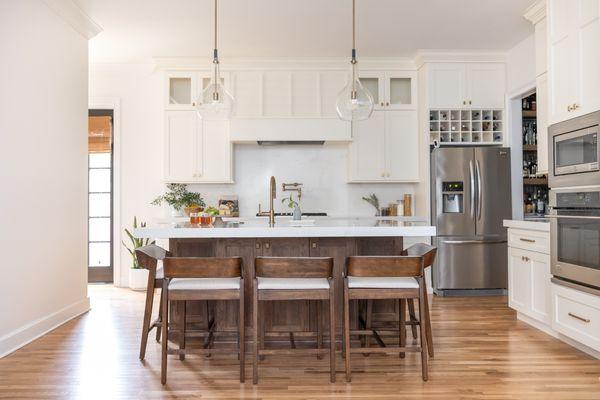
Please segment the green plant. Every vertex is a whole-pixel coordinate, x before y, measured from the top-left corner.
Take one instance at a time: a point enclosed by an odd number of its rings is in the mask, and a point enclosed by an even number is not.
[[[216,207],[212,206],[208,206],[204,211],[211,216],[214,216],[219,215],[219,211]]]
[[[287,202],[287,206],[291,209],[293,209],[299,205],[299,203],[294,200],[292,194],[289,195],[291,196],[284,198],[282,198],[281,202],[283,203]]]
[[[167,185],[168,192],[159,196],[150,203],[159,206],[164,203],[168,204],[178,211],[185,207],[189,207],[193,206],[204,207],[205,203],[200,193],[192,192],[188,191],[187,186],[188,185],[182,184],[171,183]]]
[[[126,227],[124,230],[127,235],[132,243],[133,249],[129,248],[126,243],[122,241],[123,246],[128,250],[131,255],[133,259],[132,269],[137,269],[141,268],[138,262],[135,252],[136,249],[145,246],[152,244],[155,244],[155,241],[152,241],[148,238],[144,239],[142,238],[138,238],[134,237],[132,233]],[[137,217],[134,216],[133,227],[134,229],[138,228]],[[143,228],[147,226],[145,222],[141,222],[139,226]]]
[[[380,215],[381,214],[379,201],[378,197],[374,194],[372,194],[368,197],[362,197],[362,199],[370,204],[376,209],[377,213],[377,215]]]

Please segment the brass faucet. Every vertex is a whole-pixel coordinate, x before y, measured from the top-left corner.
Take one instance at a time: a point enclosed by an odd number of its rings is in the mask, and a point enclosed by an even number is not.
[[[259,211],[257,215],[262,216],[269,216],[269,226],[272,227],[275,225],[274,199],[276,198],[276,184],[275,177],[271,175],[270,182],[270,208],[268,212],[262,212],[260,203],[259,205]]]

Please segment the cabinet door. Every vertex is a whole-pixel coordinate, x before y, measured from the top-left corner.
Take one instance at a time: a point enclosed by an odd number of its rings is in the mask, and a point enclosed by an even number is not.
[[[197,72],[188,71],[167,72],[166,77],[165,100],[165,108],[169,110],[194,110],[200,90]]]
[[[550,297],[550,282],[551,278],[550,265],[550,255],[532,252],[528,252],[527,256],[530,260],[529,262],[531,270],[531,305],[527,315],[544,323],[550,323]]]
[[[222,183],[232,183],[232,148],[229,136],[229,120],[204,120],[202,123],[202,128],[198,135],[197,144],[198,153],[202,155],[197,156],[196,161],[198,163],[197,170],[202,172],[198,174],[198,180],[203,182]]]
[[[470,108],[478,108],[499,109],[504,108],[504,99],[506,86],[505,65],[498,63],[469,63],[466,68],[467,96],[467,101]]]
[[[578,0],[578,11],[577,28],[575,32],[575,37],[578,42],[578,54],[576,78],[578,78],[576,108],[573,116],[581,115],[600,110],[600,9],[600,0]]]
[[[419,180],[419,145],[418,122],[417,111],[387,111],[385,114],[385,138],[384,145],[386,153],[386,180],[395,181],[415,182]]]
[[[548,99],[547,74],[545,73],[536,78],[537,117],[537,149],[538,173],[548,173]]]
[[[417,108],[417,101],[416,97],[417,91],[417,74],[412,72],[398,72],[394,73],[385,73],[385,89],[386,93],[385,108],[391,110],[412,110]]]
[[[168,182],[191,182],[197,179],[198,174],[202,172],[198,167],[196,152],[197,139],[199,132],[199,118],[195,111],[167,111],[165,117],[166,121],[165,136],[165,180]]]
[[[465,86],[466,75],[465,65],[461,63],[436,63],[431,66],[429,84],[429,92],[430,108],[434,109],[445,108],[463,108],[468,107],[466,103],[466,93]]]
[[[574,89],[577,84],[575,73],[577,69],[576,62],[577,55],[576,48],[576,41],[574,35],[568,35],[555,42],[550,45],[549,90],[549,113],[550,111],[549,123],[554,123],[566,120],[572,117],[571,107],[575,102],[576,94],[575,96]]]
[[[517,311],[525,313],[529,310],[531,303],[531,267],[529,261],[526,261],[526,252],[522,250],[508,247],[508,282],[509,306]]]
[[[384,145],[385,127],[385,111],[374,111],[372,115],[369,119],[352,123],[352,142],[349,148],[349,180],[361,182],[376,181],[381,181],[385,180],[385,149]]]
[[[377,71],[361,71],[359,79],[362,84],[370,93],[373,97],[374,101],[374,109],[377,110],[385,109],[386,96],[385,79],[385,73]]]

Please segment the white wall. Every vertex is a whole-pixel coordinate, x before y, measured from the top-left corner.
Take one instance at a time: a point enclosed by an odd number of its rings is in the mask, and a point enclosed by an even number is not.
[[[0,266],[2,285],[0,293],[0,357],[89,308],[87,293],[86,217],[87,199],[87,40],[75,31],[39,0],[0,1],[0,55],[0,131],[3,139],[0,148],[0,179],[4,187],[0,202],[0,241],[3,245],[3,257]]]
[[[383,205],[401,198],[404,193],[414,193],[413,185],[389,184],[346,184],[346,168],[347,146],[342,144],[327,144],[323,146],[291,146],[261,147],[251,144],[234,146],[234,178],[237,183],[230,185],[192,185],[191,189],[202,193],[208,203],[214,204],[221,194],[235,194],[239,197],[241,216],[253,216],[257,211],[259,203],[268,208],[268,178],[274,174],[278,183],[277,211],[287,211],[282,203],[281,183],[298,181],[304,184],[301,206],[305,212],[320,211],[337,216],[373,216],[375,211],[360,198],[373,192],[378,195]],[[163,174],[163,135],[164,129],[163,106],[163,92],[164,88],[162,72],[156,71],[152,65],[142,64],[91,64],[90,69],[90,98],[105,97],[119,97],[121,104],[121,203],[120,208],[122,228],[130,226],[134,216],[148,222],[165,216],[165,210],[148,204],[158,195],[164,191]],[[131,262],[130,254],[120,245],[121,285],[127,285],[127,269]]]
[[[510,94],[528,84],[535,81],[536,76],[535,65],[535,35],[533,33],[525,39],[517,44],[507,52],[507,81],[508,93]]]

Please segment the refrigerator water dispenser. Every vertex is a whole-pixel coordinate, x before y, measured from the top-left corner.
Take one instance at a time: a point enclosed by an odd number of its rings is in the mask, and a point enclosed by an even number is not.
[[[442,182],[442,195],[443,213],[463,213],[463,199],[464,195],[463,190],[463,182]]]

